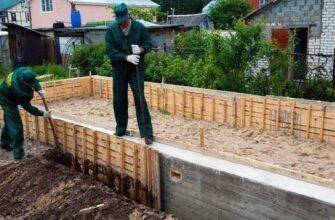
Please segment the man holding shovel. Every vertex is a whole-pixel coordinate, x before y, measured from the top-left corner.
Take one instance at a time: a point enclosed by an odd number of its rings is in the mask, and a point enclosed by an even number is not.
[[[153,138],[153,131],[150,114],[147,105],[144,94],[144,74],[145,70],[144,61],[144,55],[151,51],[151,42],[147,30],[141,22],[130,19],[127,6],[123,3],[115,5],[114,9],[116,21],[108,27],[105,38],[106,40],[106,51],[108,56],[110,57],[113,68],[113,97],[114,111],[117,125],[115,135],[118,136],[123,136],[127,134],[128,112],[128,98],[127,93],[129,84],[132,90],[135,102],[136,114],[141,137],[145,139],[146,144],[152,144]]]
[[[4,116],[4,126],[2,130],[1,135],[0,148],[9,151],[13,151],[13,155],[15,159],[19,159],[32,157],[32,155],[24,152],[23,145],[24,140],[23,131],[23,127],[21,118],[19,112],[18,105],[19,105],[28,112],[33,115],[38,116],[50,117],[50,111],[42,111],[31,105],[30,101],[33,99],[33,92],[37,91],[44,99],[45,93],[37,79],[33,71],[30,68],[22,67],[17,69],[12,73],[8,75],[5,79],[0,85],[0,104],[3,110]]]

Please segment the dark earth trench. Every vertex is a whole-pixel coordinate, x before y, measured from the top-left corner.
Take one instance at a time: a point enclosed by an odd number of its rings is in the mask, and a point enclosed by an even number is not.
[[[173,215],[169,215],[141,205],[121,195],[116,193],[111,189],[96,180],[91,176],[85,175],[61,164],[60,157],[54,150],[45,148],[37,154],[31,159],[25,159],[18,162],[9,159],[8,153],[1,150],[0,155],[0,219],[97,219],[174,219]],[[34,144],[30,143],[27,148],[34,151]],[[38,146],[35,150],[42,148]]]

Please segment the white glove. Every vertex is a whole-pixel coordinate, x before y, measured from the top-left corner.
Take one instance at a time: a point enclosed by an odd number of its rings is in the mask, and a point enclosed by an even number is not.
[[[51,111],[44,111],[43,117],[50,118],[51,116]]]
[[[38,92],[42,98],[45,98],[46,93],[44,89],[39,90]]]
[[[139,64],[140,56],[138,55],[128,55],[126,58],[126,60],[130,63],[135,64],[133,65],[138,65]]]
[[[132,49],[132,53],[136,55],[139,55],[141,52],[141,48],[137,45],[131,45]]]

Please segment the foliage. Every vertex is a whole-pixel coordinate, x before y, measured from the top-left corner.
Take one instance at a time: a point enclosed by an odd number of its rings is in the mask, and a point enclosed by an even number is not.
[[[103,76],[111,76],[112,70],[112,68],[110,60],[108,56],[106,54],[103,59],[103,63],[102,66],[100,66],[96,67],[95,71],[98,75]]]
[[[215,5],[211,8],[210,16],[212,19],[216,28],[221,29],[226,29],[234,27],[237,21],[251,11],[251,7],[247,0],[218,0]]]
[[[106,20],[105,21],[101,21],[87,22],[85,26],[87,27],[91,27],[104,26],[108,26],[114,21]]]
[[[129,12],[130,16],[134,19],[139,19],[151,22],[153,22],[157,20],[160,20],[160,18],[165,16],[165,13],[161,12],[160,10],[155,8],[145,9],[137,7],[129,7]]]
[[[34,72],[39,76],[49,74],[53,74],[55,79],[67,78],[69,75],[69,73],[67,69],[60,65],[52,64],[45,64],[43,65],[39,65],[33,66],[31,67]]]
[[[82,76],[87,75],[88,75],[91,70],[92,74],[97,74],[97,72],[98,68],[103,66],[105,63],[105,45],[101,43],[100,44],[82,45],[77,46],[74,51],[70,58],[70,62],[72,66],[79,69]]]
[[[4,63],[3,64],[2,60],[0,60],[0,78],[2,78],[6,76],[7,74],[11,72],[11,68]]]
[[[170,11],[171,8],[175,9],[175,14],[195,14],[200,13],[202,12],[202,8],[208,4],[211,0],[177,0],[179,1],[173,0],[152,0],[155,2],[160,5],[163,12],[167,12]]]

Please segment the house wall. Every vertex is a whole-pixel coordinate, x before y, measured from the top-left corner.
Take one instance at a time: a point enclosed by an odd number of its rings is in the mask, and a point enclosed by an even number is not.
[[[29,11],[27,11],[23,8],[23,4],[20,3],[8,9],[7,10],[7,17],[5,21],[3,22],[8,22],[13,23],[26,27],[30,27],[29,15]],[[13,21],[11,15],[11,13],[15,13],[16,15],[16,21]],[[2,28],[2,26],[0,22],[0,31]]]
[[[34,29],[39,28],[51,28],[56,21],[60,21],[64,23],[66,27],[71,27],[71,6],[68,0],[53,0],[53,12],[42,12],[41,7],[41,0],[32,0],[31,3],[32,22],[32,26]],[[97,5],[81,4],[77,4],[75,8],[81,12],[82,25],[84,25],[88,22],[100,21],[113,20],[114,16],[113,10],[109,8],[105,5]]]
[[[308,54],[312,54],[308,59],[310,69],[313,69],[322,63],[326,63],[326,69],[328,73],[332,73],[333,69],[333,57],[321,58],[323,57],[316,56],[317,54],[334,55],[335,41],[335,0],[283,0],[275,5],[265,10],[253,18],[253,21],[258,20],[265,21],[266,25],[265,34],[266,38],[270,40],[272,29],[277,28],[292,28],[307,27],[309,28],[308,49]]]

